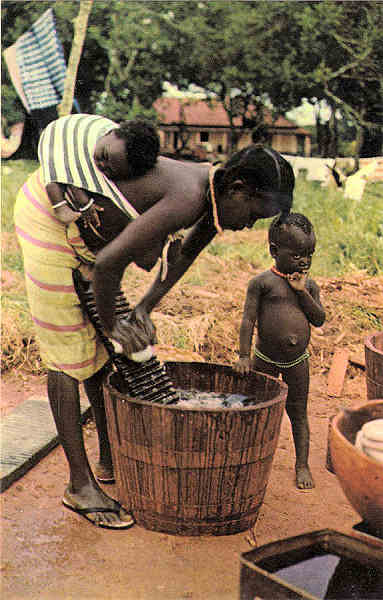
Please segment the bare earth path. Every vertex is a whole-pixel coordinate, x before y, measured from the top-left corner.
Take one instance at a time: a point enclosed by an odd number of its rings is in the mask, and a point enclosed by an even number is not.
[[[63,507],[61,501],[67,475],[67,470],[61,447],[58,447],[23,477],[2,494],[2,529],[1,568],[3,600],[184,600],[234,600],[239,597],[239,555],[251,549],[253,537],[249,532],[223,537],[178,537],[149,531],[137,526],[127,531],[109,531],[98,529]],[[346,380],[342,399],[327,397],[325,374],[317,373],[312,377],[309,414],[311,426],[311,466],[317,485],[313,491],[300,492],[294,487],[293,448],[288,420],[285,416],[264,503],[255,528],[256,543],[260,545],[279,539],[323,528],[336,529],[347,533],[361,520],[348,503],[334,475],[325,469],[327,442],[328,418],[343,406],[350,406],[366,401],[364,371],[354,368]],[[29,377],[23,381],[8,376],[3,378],[2,394],[6,405],[13,406],[35,392],[41,394],[44,389],[44,379]],[[92,423],[83,428],[91,461],[96,461],[95,432]],[[116,497],[115,486],[107,486],[107,491]]]

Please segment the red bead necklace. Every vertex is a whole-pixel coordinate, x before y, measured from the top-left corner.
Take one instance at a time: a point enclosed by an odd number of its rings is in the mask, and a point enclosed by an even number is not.
[[[270,270],[274,273],[282,278],[287,279],[287,274],[282,273],[279,271],[273,266],[272,266]]]

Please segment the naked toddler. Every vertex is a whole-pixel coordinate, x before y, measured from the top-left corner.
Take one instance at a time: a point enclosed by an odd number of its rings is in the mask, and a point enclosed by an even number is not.
[[[309,386],[309,365],[307,348],[310,338],[310,324],[318,327],[322,325],[325,319],[325,313],[320,301],[319,286],[307,275],[310,268],[316,241],[312,224],[303,214],[291,213],[287,216],[274,218],[269,230],[269,248],[275,264],[270,270],[263,272],[251,280],[248,286],[243,316],[240,331],[240,342],[239,359],[234,368],[239,374],[245,374],[253,369],[278,378],[280,373],[288,386],[286,410],[291,423],[296,455],[296,484],[299,489],[309,489],[315,486],[308,464],[309,446],[309,430],[307,414],[307,405]],[[254,329],[256,322],[258,332],[254,359],[250,355]]]

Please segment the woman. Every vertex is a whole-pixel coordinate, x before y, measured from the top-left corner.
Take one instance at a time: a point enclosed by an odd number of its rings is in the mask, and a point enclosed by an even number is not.
[[[100,488],[87,461],[80,423],[79,382],[83,382],[95,415],[101,456],[95,470],[99,482],[113,481],[113,470],[102,393],[103,368],[108,358],[91,325],[83,314],[73,286],[72,272],[79,269],[84,277],[92,277],[98,313],[106,335],[122,345],[127,355],[140,351],[155,341],[155,328],[150,318],[151,311],[182,276],[209,242],[222,229],[238,230],[254,225],[255,220],[290,211],[295,177],[290,166],[276,151],[255,145],[238,152],[222,167],[213,167],[209,164],[178,161],[159,156],[159,138],[152,124],[138,120],[118,125],[104,118],[87,115],[71,115],[51,123],[43,133],[39,146],[39,157],[42,169],[31,175],[19,194],[15,209],[16,230],[23,250],[28,297],[42,355],[48,369],[48,395],[59,435],[70,468],[70,481],[63,498],[64,505],[99,526],[109,528],[127,528],[133,524],[133,518]],[[133,263],[150,272],[160,257],[162,266],[153,284],[135,308],[129,323],[115,318],[114,304],[125,268]],[[171,236],[184,229],[190,230],[181,244]]]

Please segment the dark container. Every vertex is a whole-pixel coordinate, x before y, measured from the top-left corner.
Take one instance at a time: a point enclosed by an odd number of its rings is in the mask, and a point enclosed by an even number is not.
[[[214,409],[179,407],[175,405],[164,406],[127,397],[114,389],[111,376],[105,386],[106,407],[119,501],[133,512],[137,524],[151,530],[180,535],[228,535],[247,530],[255,524],[263,501],[277,443],[287,394],[287,386],[280,380],[255,372],[241,378],[231,367],[217,364],[170,362],[164,366],[177,389],[243,394],[252,398],[253,404],[247,407]]]
[[[383,544],[379,546],[349,535],[326,529],[305,534],[271,543],[254,550],[242,554],[240,560],[241,565],[240,578],[240,600],[322,599],[362,600],[383,598]]]
[[[367,396],[368,400],[380,398],[383,398],[383,332],[375,333],[366,338],[365,343],[365,356],[366,374]]]
[[[378,536],[376,531],[372,528],[370,524],[365,521],[362,521],[353,526],[351,531],[352,535],[364,541],[368,541],[372,544],[378,545],[378,547],[383,548],[383,535]]]

